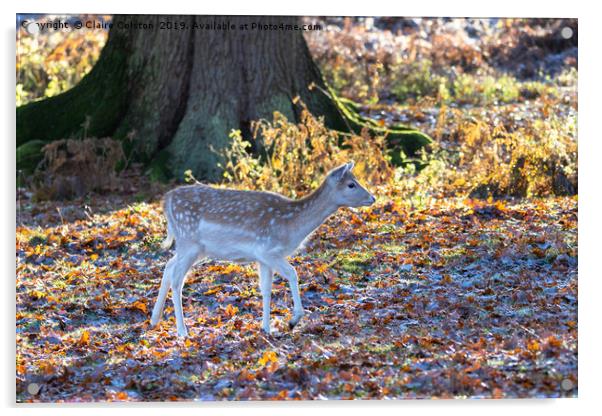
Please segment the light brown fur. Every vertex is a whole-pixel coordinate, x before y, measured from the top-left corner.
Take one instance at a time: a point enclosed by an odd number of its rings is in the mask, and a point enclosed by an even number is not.
[[[176,240],[176,254],[167,264],[157,302],[153,311],[152,323],[156,324],[160,320],[168,288],[172,288],[179,335],[185,336],[187,332],[184,324],[181,303],[181,292],[185,276],[190,267],[200,258],[205,257],[242,263],[257,262],[259,266],[260,281],[264,310],[263,329],[269,333],[269,305],[273,272],[279,273],[290,282],[294,303],[294,315],[290,325],[295,326],[303,314],[295,270],[286,260],[318,226],[340,207],[371,205],[375,199],[367,190],[362,187],[351,172],[354,163],[349,163],[331,171],[319,187],[304,198],[293,200],[275,193],[214,188],[200,184],[179,187],[167,193],[164,200],[164,209],[168,222],[168,236],[163,246],[167,248]]]

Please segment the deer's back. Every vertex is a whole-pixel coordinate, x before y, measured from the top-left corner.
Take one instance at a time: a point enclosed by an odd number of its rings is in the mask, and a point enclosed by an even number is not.
[[[236,261],[253,261],[257,258],[245,258],[256,256],[263,250],[285,249],[287,232],[286,227],[298,209],[289,198],[273,193],[214,188],[201,184],[179,187],[167,193],[165,199],[165,208],[167,217],[177,240],[187,239],[202,243],[208,257]]]

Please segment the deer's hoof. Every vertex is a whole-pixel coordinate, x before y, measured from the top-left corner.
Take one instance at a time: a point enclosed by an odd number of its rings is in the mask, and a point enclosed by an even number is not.
[[[299,313],[295,313],[292,318],[289,322],[289,330],[292,330],[300,321],[304,314],[303,312],[297,312]]]
[[[301,316],[299,316],[299,317],[291,319],[288,324],[290,330],[292,331],[296,325],[300,322],[301,318]]]
[[[150,324],[153,328],[154,327],[162,320],[163,316],[163,311],[155,310],[157,311],[154,310],[151,316]]]
[[[183,338],[189,337],[188,336],[188,332],[186,328],[182,328],[184,329],[178,329],[177,333],[178,337]]]

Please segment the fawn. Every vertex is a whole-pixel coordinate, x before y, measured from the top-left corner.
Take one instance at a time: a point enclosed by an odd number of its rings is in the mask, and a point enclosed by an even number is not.
[[[205,258],[241,263],[257,262],[259,271],[260,289],[263,299],[263,312],[262,329],[270,334],[270,306],[273,272],[277,273],[288,280],[293,298],[293,316],[289,324],[290,330],[299,322],[304,313],[299,291],[297,273],[286,258],[294,253],[309,235],[340,207],[352,207],[369,206],[375,202],[375,197],[360,185],[351,171],[354,165],[353,161],[333,169],[317,189],[301,199],[293,200],[275,193],[214,188],[200,184],[179,187],[167,193],[164,199],[164,210],[167,220],[167,237],[162,246],[167,250],[176,239],[176,253],[166,264],[157,300],[152,313],[151,325],[156,325],[161,319],[168,290],[172,288],[172,299],[174,304],[178,336],[187,337],[187,329],[184,322],[181,297],[185,276],[196,261]]]

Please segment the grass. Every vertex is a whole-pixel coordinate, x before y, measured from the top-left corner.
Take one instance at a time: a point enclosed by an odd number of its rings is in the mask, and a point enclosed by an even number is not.
[[[341,269],[345,271],[350,273],[355,274],[361,273],[369,268],[372,260],[372,256],[371,253],[365,251],[359,252],[351,252],[343,250],[338,252],[335,262],[335,266],[337,266]]]

